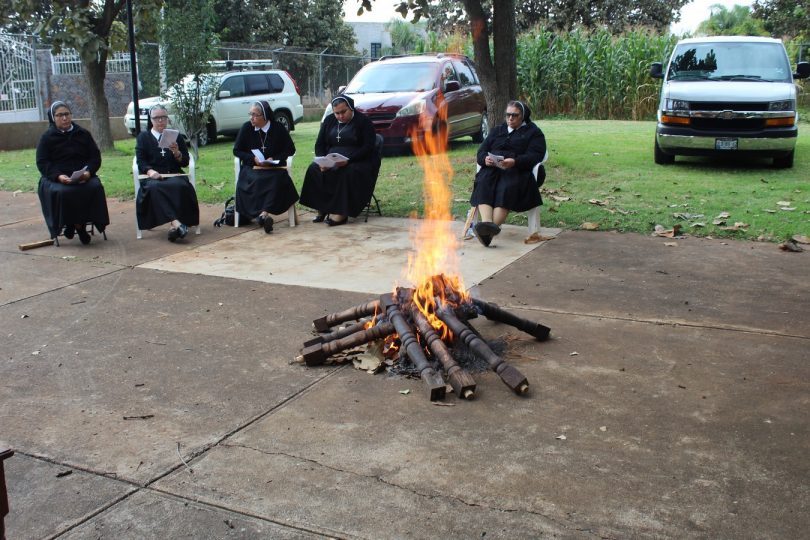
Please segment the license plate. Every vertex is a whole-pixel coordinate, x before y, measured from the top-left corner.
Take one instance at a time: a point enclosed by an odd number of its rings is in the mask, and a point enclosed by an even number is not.
[[[738,146],[738,140],[735,138],[717,138],[715,141],[715,150],[737,150]]]

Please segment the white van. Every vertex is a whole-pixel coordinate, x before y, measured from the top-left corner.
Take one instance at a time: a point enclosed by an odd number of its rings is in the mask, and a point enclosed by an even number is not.
[[[661,62],[651,64],[650,76],[663,79],[657,117],[654,157],[656,164],[673,164],[676,155],[738,155],[770,157],[775,167],[792,167],[798,130],[797,94],[794,79],[810,77],[810,62],[800,62],[795,73],[791,73],[791,66],[781,40],[761,37],[739,36],[716,36],[680,40],[673,51],[665,73]]]

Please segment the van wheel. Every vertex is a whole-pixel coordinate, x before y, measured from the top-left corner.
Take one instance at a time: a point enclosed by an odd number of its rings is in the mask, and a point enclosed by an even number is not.
[[[795,150],[784,156],[773,158],[773,166],[776,168],[792,168],[793,166]]]
[[[479,132],[472,136],[472,141],[476,143],[480,143],[485,140],[489,133],[489,125],[488,120],[487,113],[485,110],[482,114],[480,128]]]
[[[662,165],[666,165],[674,163],[675,159],[674,155],[667,154],[662,151],[658,144],[656,139],[654,147],[654,160],[656,164]]]
[[[217,137],[216,125],[213,120],[209,122],[204,130],[198,134],[197,139],[197,143],[199,147],[205,146],[215,141]]]
[[[289,114],[283,111],[279,111],[274,113],[274,117],[275,121],[281,124],[289,132],[293,129],[293,122]]]

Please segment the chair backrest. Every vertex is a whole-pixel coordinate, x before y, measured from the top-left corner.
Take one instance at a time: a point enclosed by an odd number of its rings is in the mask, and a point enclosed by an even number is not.
[[[382,153],[384,141],[383,136],[379,134],[376,134],[375,141],[375,152],[376,150],[378,156],[382,158]]]

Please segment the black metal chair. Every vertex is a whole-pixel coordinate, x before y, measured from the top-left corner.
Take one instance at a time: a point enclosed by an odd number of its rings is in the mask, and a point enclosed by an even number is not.
[[[374,212],[378,216],[382,217],[379,201],[374,193],[374,189],[373,188],[371,198],[368,203],[365,210],[365,222],[367,223],[370,211],[372,213],[372,204],[373,202],[376,208]],[[376,134],[375,143],[375,149],[381,161],[384,139],[380,134]],[[375,174],[375,178],[374,187],[376,187],[376,183],[379,172],[379,166]]]

